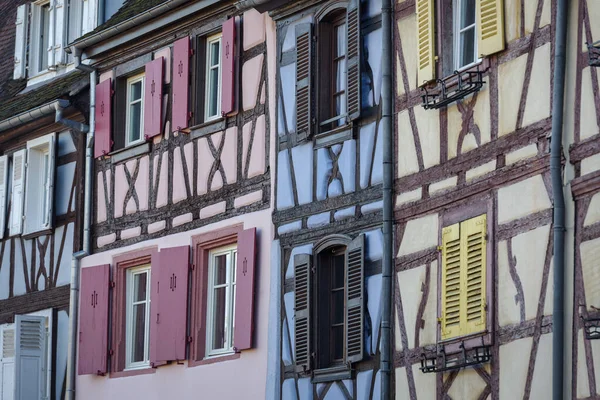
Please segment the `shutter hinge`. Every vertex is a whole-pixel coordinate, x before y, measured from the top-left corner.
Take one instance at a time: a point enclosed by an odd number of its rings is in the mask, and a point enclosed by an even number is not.
[[[186,342],[188,343],[192,343],[193,339],[193,337],[191,336],[187,336],[186,338]]]
[[[116,285],[115,281],[110,281],[109,284],[109,288],[111,288],[111,289],[115,287]]]
[[[195,55],[195,50],[192,48],[190,48],[189,57],[191,57]]]
[[[194,271],[195,269],[195,264],[189,264],[189,270]]]
[[[443,252],[443,246],[437,246],[437,251],[441,252],[442,250]]]
[[[109,349],[108,352],[108,357],[112,357],[114,355],[114,351],[113,349]]]

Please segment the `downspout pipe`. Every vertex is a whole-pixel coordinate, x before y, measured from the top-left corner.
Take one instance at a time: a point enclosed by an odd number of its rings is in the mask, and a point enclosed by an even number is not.
[[[73,254],[71,272],[69,314],[68,347],[66,393],[65,400],[74,400],[76,396],[76,372],[77,336],[79,301],[79,290],[80,260],[90,254],[91,215],[93,160],[93,152],[95,125],[95,99],[97,74],[96,69],[87,65],[81,63],[81,53],[75,50],[75,67],[84,72],[89,73],[90,81],[90,97],[89,128],[86,137],[84,189],[84,208],[83,231],[83,243],[82,250]]]
[[[552,364],[553,376],[552,382],[553,388],[553,400],[560,400],[564,398],[564,370],[567,366],[564,361],[565,339],[564,335],[565,325],[564,317],[565,313],[564,283],[565,279],[565,205],[562,172],[562,147],[564,96],[565,88],[566,49],[569,0],[557,0],[555,48],[552,109],[552,123],[550,169],[551,175],[554,208],[553,217],[554,292],[553,305],[553,328],[552,332],[553,344]]]
[[[392,0],[382,0],[382,86],[382,123],[383,157],[383,246],[381,302],[382,300],[381,345],[380,370],[382,374],[381,379],[381,399],[388,400],[392,399],[392,376],[393,372],[392,341],[392,331],[393,323],[392,319],[393,289],[393,198],[393,138],[392,123],[393,113],[392,56],[392,21],[393,15]]]

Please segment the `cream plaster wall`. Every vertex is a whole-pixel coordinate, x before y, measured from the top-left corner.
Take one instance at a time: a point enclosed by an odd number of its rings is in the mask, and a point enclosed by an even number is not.
[[[477,400],[487,385],[474,369],[468,368],[460,371],[449,389],[448,393],[452,399],[471,400]],[[448,378],[446,373],[444,378]]]
[[[498,189],[498,223],[501,224],[551,207],[551,203],[541,175],[537,175],[532,177],[508,186]]]
[[[551,104],[550,93],[552,84],[551,77],[551,65],[550,61],[551,51],[551,44],[547,43],[535,50],[530,81],[523,118],[523,126],[527,126],[533,123],[549,117]],[[502,86],[503,82],[499,85]]]
[[[417,58],[417,37],[415,33],[416,31],[416,14],[412,14],[398,21],[398,30],[400,39],[402,43],[402,52],[405,62],[408,81],[408,85],[410,92],[416,88],[417,80],[417,62],[415,61]],[[397,94],[400,96],[406,93],[404,80],[399,60],[398,59],[396,72],[397,82]]]
[[[584,226],[586,227],[598,222],[600,222],[600,192],[593,195],[589,204],[587,213],[584,220]]]
[[[523,397],[532,343],[533,338],[528,338],[520,339],[501,346],[499,352],[499,359],[500,371],[499,376],[500,400],[515,400]]]
[[[512,132],[515,130],[518,111],[524,79],[527,55],[523,55],[498,66],[498,79],[500,83],[498,87],[499,114],[503,117],[499,119],[499,137]]]
[[[408,221],[405,230],[398,254],[400,256],[409,254],[432,247],[437,246],[438,240],[438,214],[431,214],[423,217]]]
[[[419,171],[419,169],[416,148],[412,129],[409,117],[409,112],[405,110],[401,112],[397,115],[398,125],[398,140],[397,173],[398,177],[406,176]]]
[[[580,252],[586,300],[588,310],[591,306],[600,307],[600,268],[597,266],[600,259],[600,238],[597,239],[583,242],[580,246]]]
[[[600,154],[596,154],[594,155],[586,158],[581,161],[580,172],[582,176],[596,171],[600,169]]]

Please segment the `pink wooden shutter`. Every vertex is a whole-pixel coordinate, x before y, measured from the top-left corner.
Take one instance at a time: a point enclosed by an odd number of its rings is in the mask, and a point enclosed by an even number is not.
[[[107,350],[108,328],[108,305],[110,265],[101,265],[93,267],[82,268],[81,273],[79,333],[79,352],[78,371],[79,375],[92,374],[103,374],[107,372]]]
[[[172,69],[173,73],[172,85],[173,89],[172,112],[172,131],[175,132],[185,129],[189,126],[189,92],[189,72],[190,50],[190,40],[187,36],[174,42],[173,51],[173,65]]]
[[[222,84],[221,107],[221,111],[223,116],[235,111],[235,45],[236,41],[235,24],[235,18],[230,18],[222,25]]]
[[[235,315],[234,344],[234,351],[239,351],[251,348],[252,344],[254,304],[254,280],[256,260],[256,227],[238,233],[236,282]]]
[[[96,85],[95,126],[95,132],[94,136],[95,140],[94,151],[94,155],[96,158],[108,154],[111,150],[112,141],[111,132],[111,113],[112,87],[111,80],[110,78]]]
[[[155,352],[153,362],[177,360],[182,360],[186,359],[187,315],[188,275],[189,267],[189,246],[161,249],[158,255],[159,263],[159,269],[157,286],[159,298],[157,313],[155,317],[156,323]]]
[[[159,57],[145,65],[144,112],[144,135],[146,139],[156,136],[161,134],[162,116],[163,75],[163,57]]]

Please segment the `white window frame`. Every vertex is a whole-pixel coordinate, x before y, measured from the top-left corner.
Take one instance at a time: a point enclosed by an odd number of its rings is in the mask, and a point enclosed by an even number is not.
[[[27,142],[27,162],[25,187],[24,225],[24,235],[32,234],[52,228],[53,217],[55,155],[55,143],[56,133],[52,133]],[[42,165],[45,169],[41,170],[33,165],[36,156],[45,161]],[[45,202],[41,199],[45,196]],[[47,176],[45,173],[47,168]]]
[[[150,320],[151,288],[151,265],[148,264],[140,266],[126,269],[126,359],[125,370],[131,370],[147,368],[150,366],[149,353]],[[144,338],[145,343],[144,354],[144,361],[138,362],[132,362],[133,322],[133,309],[134,303],[133,297],[134,293],[134,276],[144,273],[147,274],[146,286],[146,300],[135,302],[137,304],[146,303],[145,312],[146,313]]]
[[[126,82],[126,126],[125,147],[130,146],[144,141],[144,106],[145,74],[140,74],[128,78]],[[131,123],[130,119],[131,115],[130,108],[133,103],[140,103],[141,110],[140,111],[140,138],[135,140],[130,140],[131,128]],[[131,88],[133,84],[137,83],[141,81],[141,95],[139,100],[130,101]]]
[[[206,358],[233,353],[233,347],[235,316],[235,297],[236,283],[235,281],[237,257],[237,244],[226,246],[209,251],[208,286],[207,323],[206,348]],[[214,319],[214,292],[215,288],[214,279],[215,258],[223,255],[229,255],[229,260],[230,264],[228,265],[225,284],[218,286],[226,288],[225,327],[225,344],[223,349],[213,349],[213,337],[215,332]]]
[[[466,0],[453,0],[453,33],[454,41],[453,62],[454,70],[459,71],[465,70],[478,63],[482,60],[478,57],[477,23],[477,18],[476,13],[474,23],[464,28],[460,28],[461,24],[462,8],[466,3]],[[470,29],[474,29],[474,49],[473,62],[462,66],[460,65],[460,61],[462,58],[461,41],[461,33]]]
[[[51,0],[40,0],[31,4],[31,26],[29,52],[30,56],[29,65],[30,74],[29,78],[48,72],[53,63],[50,56],[53,51],[49,51],[50,47],[54,48],[54,38],[55,34],[53,5]],[[48,38],[48,49],[45,50],[48,58],[48,65],[44,68],[40,68],[41,56],[41,45],[40,41],[42,32],[41,29],[42,7],[46,6],[48,4],[50,13],[49,17]]]
[[[205,95],[204,102],[205,100],[204,121],[206,122],[222,118],[221,111],[222,79],[222,32],[218,33],[207,37],[206,42],[206,58],[205,89]],[[215,89],[217,92],[217,96],[216,115],[209,115],[209,101],[212,97],[211,94]],[[219,47],[218,62],[215,66],[211,66],[212,52],[212,44],[219,42]],[[217,87],[215,88],[212,86],[210,78],[210,72],[215,69],[217,69],[218,73]]]

